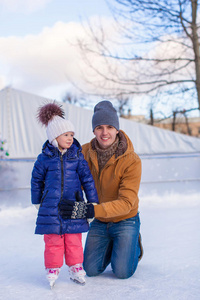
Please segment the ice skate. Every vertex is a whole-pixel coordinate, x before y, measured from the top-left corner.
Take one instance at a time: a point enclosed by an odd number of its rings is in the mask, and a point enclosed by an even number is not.
[[[47,271],[47,278],[49,282],[51,290],[54,286],[55,284],[56,279],[57,280],[60,270],[60,268],[49,268],[51,269],[46,269]]]
[[[82,264],[78,264],[74,265],[70,267],[69,268],[70,279],[76,283],[83,285],[85,285],[86,281],[85,280],[85,276],[86,274],[83,268]]]

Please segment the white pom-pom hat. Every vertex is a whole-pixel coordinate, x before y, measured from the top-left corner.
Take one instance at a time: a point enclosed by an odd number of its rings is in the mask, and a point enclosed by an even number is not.
[[[55,141],[56,138],[61,135],[67,132],[71,132],[75,133],[75,129],[74,126],[71,121],[64,119],[64,112],[61,107],[55,103],[49,103],[39,108],[37,117],[40,122],[44,125],[46,126],[46,131],[49,142],[55,146],[57,146],[57,141]]]
[[[58,116],[54,116],[52,120],[50,121],[49,122],[46,129],[47,136],[50,143],[59,136],[67,132],[71,132],[75,133],[74,125],[69,120],[63,119],[64,118]]]

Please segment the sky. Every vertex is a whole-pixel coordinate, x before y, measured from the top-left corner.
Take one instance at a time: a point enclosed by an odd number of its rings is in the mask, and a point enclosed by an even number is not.
[[[0,89],[8,86],[29,92],[52,99],[61,100],[70,85],[69,78],[73,80],[78,84],[80,77],[80,66],[83,66],[83,61],[75,46],[78,38],[88,39],[83,29],[83,23],[101,18],[105,19],[109,24],[110,12],[104,0],[72,0],[0,0],[0,17],[1,21],[0,32]]]
[[[1,37],[18,36],[24,37],[25,36],[31,34],[37,35],[42,31],[44,27],[52,27],[59,21],[64,23],[75,22],[79,23],[81,19],[89,18],[89,17],[97,15],[101,15],[108,16],[110,13],[106,4],[104,0],[72,0],[74,1],[66,0],[0,0],[1,18],[1,24],[0,33]]]
[[[76,41],[81,40],[91,48],[94,46],[88,33],[85,29],[89,23],[92,28],[98,28],[99,24],[103,25],[106,41],[117,38],[117,31],[113,24],[113,19],[105,0],[0,0],[0,18],[1,22],[0,29],[0,90],[8,86],[54,100],[61,101],[66,93],[69,92],[77,97],[81,93],[75,86],[79,87],[84,91],[89,92],[89,86],[83,78],[83,76],[88,80],[97,80],[92,71],[85,62]],[[142,98],[135,95],[131,101],[132,114],[142,114],[149,115],[150,103],[148,96],[142,95]],[[155,101],[156,111],[166,111],[166,116],[170,115],[172,107],[164,97]],[[91,54],[89,59],[96,68],[101,67],[103,71],[108,71],[102,60]],[[196,98],[185,101],[185,109],[193,107],[196,107]],[[182,107],[183,101],[181,97],[180,102],[176,99],[174,109]],[[129,68],[131,78],[137,75],[135,69]],[[158,47],[155,51],[162,55],[166,51]],[[92,97],[94,104],[100,100],[97,96]],[[107,88],[99,81],[99,90]],[[126,72],[126,66],[119,71]],[[109,3],[115,3],[115,0],[109,0]],[[97,89],[93,90],[98,94]]]

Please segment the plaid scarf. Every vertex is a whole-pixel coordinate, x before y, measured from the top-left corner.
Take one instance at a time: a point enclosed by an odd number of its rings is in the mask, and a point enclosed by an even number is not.
[[[118,147],[119,141],[119,137],[117,136],[115,141],[111,146],[106,149],[101,149],[99,146],[99,144],[96,138],[94,141],[94,149],[96,150],[97,154],[98,163],[99,167],[99,172],[101,172],[101,171],[108,161],[116,152]]]

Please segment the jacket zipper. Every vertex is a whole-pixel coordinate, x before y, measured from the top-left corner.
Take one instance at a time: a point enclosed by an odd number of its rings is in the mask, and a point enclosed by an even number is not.
[[[63,163],[63,157],[62,154],[60,158],[61,160],[61,197],[60,201],[61,201],[63,197],[63,193],[64,179]]]
[[[41,200],[40,207],[42,207],[43,203],[44,200],[48,192],[48,189],[43,196]]]
[[[62,201],[63,195],[64,179],[63,163],[63,158],[62,154],[60,154],[61,168],[61,197],[59,203]],[[60,235],[62,235],[62,222],[59,214],[58,212],[58,217],[60,224]]]

